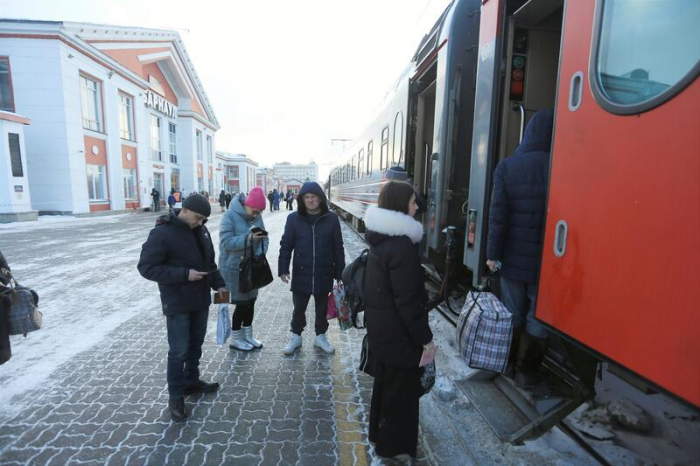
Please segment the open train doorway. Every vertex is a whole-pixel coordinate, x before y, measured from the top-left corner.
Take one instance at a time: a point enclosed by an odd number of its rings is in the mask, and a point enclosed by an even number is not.
[[[430,187],[431,159],[433,149],[435,118],[436,88],[436,63],[415,82],[415,120],[414,155],[412,167],[407,168],[412,175],[414,187],[424,200],[429,198]],[[425,243],[427,237],[428,227],[425,212],[421,212],[419,220],[423,223],[425,234],[421,242]],[[423,243],[420,250],[427,255],[428,248]]]
[[[497,162],[514,153],[522,139],[524,129],[532,116],[539,110],[548,109],[553,110],[555,106],[563,14],[562,0],[530,0],[508,18],[505,65],[506,75],[503,85],[499,144]]]

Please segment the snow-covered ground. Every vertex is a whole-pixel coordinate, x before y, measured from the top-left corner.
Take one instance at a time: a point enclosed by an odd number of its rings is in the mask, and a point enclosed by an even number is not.
[[[0,411],[16,411],[22,406],[10,406],[8,402],[14,395],[38,386],[50,376],[52,371],[75,355],[100,343],[110,331],[137,314],[159,305],[158,295],[152,283],[142,279],[136,268],[141,245],[156,217],[152,214],[125,214],[121,215],[82,218],[51,216],[39,216],[39,221],[0,225],[0,249],[8,261],[15,277],[21,284],[37,290],[40,296],[40,309],[44,315],[44,325],[41,330],[27,335],[11,337],[12,359],[0,367]]]
[[[45,315],[44,328],[27,336],[12,336],[13,359],[0,367],[0,417],[9,416],[23,407],[8,403],[16,395],[50,382],[54,370],[80,353],[107,343],[108,335],[121,324],[139,314],[143,315],[161,307],[156,285],[142,278],[136,268],[141,245],[155,222],[156,215],[136,213],[88,218],[58,217],[40,217],[40,221],[0,225],[0,248],[20,282],[39,291],[42,311]],[[539,439],[517,446],[501,443],[454,382],[465,378],[472,372],[459,356],[455,343],[455,329],[436,313],[432,313],[430,321],[439,351],[437,358],[438,376],[432,393],[421,400],[421,420],[422,444],[433,464],[565,464],[581,465],[594,464],[594,460],[572,440],[556,427]],[[618,430],[600,410],[600,406],[591,403],[568,418],[573,426],[586,430],[592,425],[596,433],[605,430],[611,432],[612,437],[595,443],[615,464],[663,464],[655,454],[637,456],[619,445],[621,439],[644,441],[645,437]],[[698,419],[666,408],[671,427],[661,426],[685,446],[687,438],[697,432]],[[343,225],[347,259],[352,260],[366,245],[361,237]],[[276,213],[264,219],[276,246],[285,216]],[[657,453],[678,448],[679,443],[646,443]],[[213,215],[208,226],[217,244],[220,215]],[[700,450],[692,450],[684,457],[690,459],[689,464],[700,464]]]

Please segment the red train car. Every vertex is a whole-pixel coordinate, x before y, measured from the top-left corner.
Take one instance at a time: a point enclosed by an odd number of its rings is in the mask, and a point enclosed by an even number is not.
[[[472,237],[465,246],[465,264],[475,271],[475,283],[481,271],[489,185],[488,176],[497,161],[511,153],[518,143],[518,133],[531,113],[543,107],[556,109],[547,216],[536,317],[557,332],[606,359],[620,365],[696,407],[700,406],[700,271],[700,81],[700,33],[696,25],[700,18],[700,2],[688,1],[577,0],[565,2],[545,0],[518,1],[488,0],[482,2],[479,76],[476,94],[471,177],[483,172],[484,186],[471,182],[469,201]]]

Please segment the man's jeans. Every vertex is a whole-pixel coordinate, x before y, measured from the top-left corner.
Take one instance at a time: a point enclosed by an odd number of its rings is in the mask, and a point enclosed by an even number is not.
[[[527,333],[538,338],[543,339],[547,337],[549,333],[545,326],[535,320],[535,310],[534,306],[537,293],[537,288],[536,284],[520,281],[508,279],[501,276],[500,279],[501,290],[505,306],[513,315],[513,325],[515,329],[524,325]]]
[[[294,308],[290,331],[300,336],[306,325],[306,311],[311,295],[293,292],[293,299]],[[316,335],[325,334],[329,326],[326,316],[328,301],[328,293],[314,295],[315,313],[315,331]]]
[[[206,332],[209,310],[205,310],[166,316],[169,348],[168,356],[167,375],[168,391],[171,398],[182,398],[185,385],[191,385],[199,379],[199,362],[202,352],[202,346]]]

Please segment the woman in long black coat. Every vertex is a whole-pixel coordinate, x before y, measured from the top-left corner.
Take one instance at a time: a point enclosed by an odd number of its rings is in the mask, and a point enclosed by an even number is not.
[[[419,364],[423,351],[433,351],[433,337],[428,322],[427,298],[424,275],[421,267],[418,246],[423,234],[422,225],[413,218],[418,209],[414,188],[406,182],[388,181],[379,194],[378,207],[369,207],[364,219],[367,230],[365,236],[370,248],[365,280],[365,309],[369,347],[377,362],[371,402],[369,440],[376,443],[375,450],[380,457],[416,456],[418,439],[419,401],[422,391],[420,379],[422,372]]]

